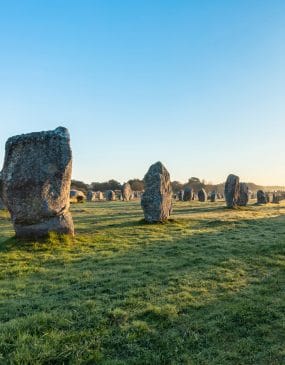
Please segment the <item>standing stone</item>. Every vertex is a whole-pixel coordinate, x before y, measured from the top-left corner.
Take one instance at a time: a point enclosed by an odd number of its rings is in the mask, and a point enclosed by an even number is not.
[[[192,188],[188,186],[184,189],[183,201],[190,201],[194,200],[194,193]]]
[[[1,198],[0,199],[0,210],[5,210],[5,207],[3,202]]]
[[[122,192],[122,196],[124,201],[128,201],[132,199],[133,191],[132,193],[131,185],[129,183],[125,183],[124,185],[123,183]]]
[[[225,195],[226,203],[228,208],[233,208],[237,206],[237,203],[239,195],[239,177],[235,175],[231,174],[230,174],[227,179],[225,185]]]
[[[106,200],[109,201],[115,201],[116,199],[116,195],[114,191],[110,190],[108,190],[108,192],[107,190],[105,194],[106,196]]]
[[[274,192],[272,198],[272,203],[277,204],[279,204],[282,198],[281,199],[281,195],[276,192]]]
[[[86,198],[88,202],[96,201],[95,200],[96,194],[91,190],[90,189],[87,193],[87,194]]]
[[[97,193],[96,191],[96,196],[99,201],[103,201],[104,199],[104,197],[103,192],[99,191]]]
[[[21,135],[9,138],[6,143],[4,165],[1,175],[2,183],[2,195],[4,203],[11,215],[12,220],[17,237],[26,237],[37,238],[45,236],[52,231],[64,234],[74,234],[74,230],[72,218],[69,212],[69,196],[71,179],[72,163],[72,157],[70,145],[70,137],[67,129],[60,127],[52,131],[40,132]]]
[[[178,199],[179,201],[183,201],[184,191],[182,190],[181,189],[178,193]]]
[[[240,183],[239,190],[239,195],[237,203],[237,205],[242,206],[246,206],[249,200],[249,191],[248,187],[246,183]]]
[[[217,195],[215,191],[212,191],[210,194],[210,200],[211,202],[215,202],[217,198]]]
[[[205,189],[202,188],[202,189],[198,191],[198,200],[201,202],[206,202],[207,200],[207,194],[205,190]]]
[[[257,204],[267,204],[267,198],[265,192],[261,190],[258,190],[257,193]]]
[[[141,203],[144,213],[145,220],[150,223],[155,222],[162,222],[168,219],[171,213],[172,209],[172,191],[169,172],[167,170],[161,162],[157,162],[150,167],[147,173],[144,178],[145,190],[142,196]]]
[[[85,194],[81,191],[79,190],[73,189],[71,190],[70,191],[70,202],[73,203],[83,203],[85,198]]]

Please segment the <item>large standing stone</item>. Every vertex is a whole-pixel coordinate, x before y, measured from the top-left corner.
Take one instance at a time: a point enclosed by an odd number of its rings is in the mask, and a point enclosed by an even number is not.
[[[198,200],[201,202],[206,202],[207,200],[207,194],[205,190],[205,188],[204,190],[203,188],[199,190],[198,193]]]
[[[171,213],[172,209],[172,191],[169,172],[167,170],[161,162],[157,162],[150,167],[147,173],[144,178],[145,190],[142,196],[141,203],[144,213],[145,220],[148,222],[162,222],[168,219]]]
[[[128,183],[124,183],[126,184],[123,184],[122,191],[122,196],[124,201],[128,201],[132,199],[133,193],[131,187],[132,186]]]
[[[228,208],[233,208],[237,206],[237,203],[239,195],[239,177],[235,175],[231,174],[230,174],[227,179],[225,185],[225,195],[226,203]]]
[[[103,192],[99,191],[97,191],[96,194],[96,196],[99,201],[103,201],[104,199],[104,197]]]
[[[188,186],[184,189],[183,201],[190,201],[194,200],[194,192],[192,188]]]
[[[52,131],[40,132],[21,135],[12,137],[6,142],[4,166],[2,172],[2,194],[4,203],[11,215],[15,231],[17,237],[32,237],[36,238],[46,236],[49,232],[53,231],[66,234],[74,234],[74,230],[72,218],[69,212],[69,199],[72,165],[72,157],[70,145],[70,137],[67,129],[60,127]]]
[[[257,203],[260,204],[266,204],[267,202],[267,197],[264,191],[260,190],[258,190],[257,193]]]
[[[249,190],[247,184],[242,182],[239,186],[239,195],[237,203],[237,205],[242,206],[246,206],[249,200]]]

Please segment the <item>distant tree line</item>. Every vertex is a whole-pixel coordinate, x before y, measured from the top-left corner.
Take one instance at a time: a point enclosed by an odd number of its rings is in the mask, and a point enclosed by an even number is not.
[[[213,191],[220,193],[224,192],[225,183],[214,184],[207,182],[203,179],[201,180],[196,177],[190,177],[186,183],[182,183],[178,181],[172,181],[172,189],[174,193],[178,193],[178,191],[185,189],[185,187],[189,186],[196,192],[203,188],[208,192]],[[71,180],[71,189],[82,190],[85,194],[89,190],[97,191],[116,190],[121,190],[123,184],[114,179],[104,182],[92,182],[90,185],[78,180]],[[264,189],[268,191],[280,190],[284,190],[284,187],[271,186],[266,187],[254,184],[255,183],[247,183],[249,190],[253,191],[262,190]],[[127,182],[130,184],[133,191],[144,191],[144,184],[143,180],[139,179],[131,179]]]

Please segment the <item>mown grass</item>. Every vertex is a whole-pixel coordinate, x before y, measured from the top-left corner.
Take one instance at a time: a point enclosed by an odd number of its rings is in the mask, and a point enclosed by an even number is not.
[[[165,224],[149,225],[143,223],[141,210],[138,202],[104,202],[73,205],[72,210],[77,234],[74,239],[52,235],[44,242],[27,242],[14,239],[7,212],[0,212],[0,364],[108,364],[112,365],[139,364],[285,364],[285,204],[249,207],[236,210],[228,210],[220,203],[176,203],[172,221]]]

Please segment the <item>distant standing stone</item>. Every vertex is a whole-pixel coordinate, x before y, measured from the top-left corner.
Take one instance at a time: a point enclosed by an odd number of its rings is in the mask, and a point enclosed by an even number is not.
[[[21,135],[9,138],[6,143],[4,166],[1,174],[2,182],[2,194],[4,203],[10,212],[17,237],[25,237],[38,238],[46,235],[52,231],[65,234],[74,234],[74,230],[72,218],[69,212],[69,198],[72,164],[72,157],[70,145],[70,137],[67,129],[60,127],[52,131],[40,132]]]
[[[178,193],[178,199],[179,201],[183,201],[184,191],[182,190],[181,189]]]
[[[260,204],[267,204],[267,197],[264,191],[260,190],[258,190],[257,193],[257,203]]]
[[[185,187],[184,191],[183,200],[186,201],[190,201],[194,200],[194,193],[192,188],[187,186],[188,187]]]
[[[132,193],[131,185],[129,183],[125,183],[124,185],[123,183],[122,192],[122,197],[124,201],[128,201],[132,199],[133,191]]]
[[[239,196],[238,198],[237,205],[242,206],[246,206],[249,200],[249,190],[247,184],[242,182],[239,187]]]
[[[211,202],[215,202],[217,198],[217,195],[215,191],[212,191],[210,194],[210,200]]]
[[[239,195],[239,177],[233,174],[230,174],[227,179],[225,185],[225,195],[226,203],[228,208],[233,208],[237,206],[237,203]]]
[[[105,195],[106,195],[106,200],[111,201],[115,201],[116,199],[116,195],[114,191],[110,190],[108,190]]]
[[[96,196],[99,201],[105,200],[104,199],[104,197],[103,192],[99,191],[97,193],[96,191]]]
[[[144,213],[145,220],[150,223],[158,222],[162,222],[168,219],[171,213],[172,209],[172,192],[169,172],[167,170],[161,162],[157,162],[150,167],[147,173],[144,178],[145,190],[142,196],[141,203]]]
[[[87,193],[87,194],[86,198],[88,202],[96,201],[95,200],[96,194],[91,190],[90,189]]]
[[[202,189],[198,191],[198,200],[201,202],[206,202],[207,200],[207,194],[205,190],[205,189],[202,188]]]

